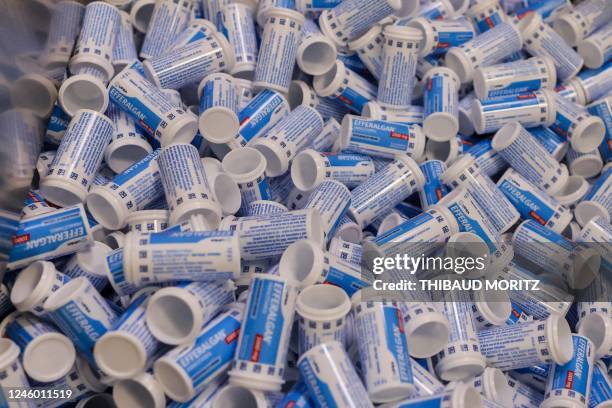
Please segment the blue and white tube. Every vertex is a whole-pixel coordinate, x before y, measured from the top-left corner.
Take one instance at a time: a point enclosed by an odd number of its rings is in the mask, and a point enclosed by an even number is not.
[[[355,337],[359,352],[359,358],[366,388],[372,401],[376,403],[390,402],[408,397],[414,393],[414,383],[406,336],[404,330],[404,323],[400,309],[395,302],[381,301],[371,302],[359,301],[355,305],[353,310]]]
[[[86,198],[88,209],[96,220],[106,228],[111,229],[117,229],[122,228],[126,225],[128,216],[133,212],[145,209],[151,204],[164,197],[158,163],[160,150],[157,149],[105,184],[100,186],[94,186],[89,193]]]
[[[90,186],[102,161],[104,150],[110,141],[114,127],[112,121],[107,117],[97,112],[90,110],[80,110],[72,119],[49,169],[49,172],[40,185],[41,194],[48,200],[53,203],[64,207],[77,204],[84,201]]]
[[[223,159],[222,166],[223,171],[228,174],[237,183],[241,196],[241,201],[240,214],[248,214],[247,208],[250,204],[256,201],[263,200],[270,200],[272,195],[270,190],[270,186],[265,174],[266,163],[266,159],[258,150],[248,147],[231,150]]]
[[[589,397],[588,402],[588,406],[594,408],[606,405],[599,405],[609,402],[612,398],[612,382],[607,373],[607,369],[602,360],[594,361],[591,379],[590,391],[588,393]]]
[[[572,214],[570,210],[551,197],[534,185],[513,169],[510,168],[502,175],[497,184],[499,188],[519,212],[523,219],[532,219],[558,233],[561,233],[569,224],[572,219]]]
[[[472,118],[475,131],[479,134],[491,133],[510,123],[518,122],[527,128],[539,126],[551,126],[555,121],[556,106],[555,95],[552,91],[546,89],[537,91],[494,97],[480,100],[476,99],[472,104]]]
[[[264,13],[266,20],[258,54],[253,85],[258,89],[271,89],[283,93],[288,92],[295,63],[304,17],[301,13],[286,8],[272,7]]]
[[[264,134],[274,126],[290,112],[290,106],[286,99],[281,93],[271,90],[266,89],[258,93],[239,113],[239,117],[240,127],[239,131],[232,140],[227,141],[226,149],[238,149],[245,146],[252,140]]]
[[[588,112],[593,115],[601,118],[606,128],[605,136],[599,148],[601,154],[603,159],[606,163],[612,160],[612,97],[607,97],[596,101],[587,107]]]
[[[523,36],[525,50],[534,57],[549,56],[553,59],[556,68],[558,81],[563,82],[573,77],[579,72],[583,65],[583,58],[563,40],[561,36],[557,33],[547,24],[543,20],[539,13],[535,12],[529,12],[518,21],[517,26]]]
[[[249,290],[244,319],[240,331],[237,350],[230,372],[230,383],[264,391],[279,391],[284,381],[284,375],[286,360],[294,314],[298,288],[295,281],[291,281],[281,276],[276,276],[268,274],[253,274]]]
[[[114,378],[121,379],[131,378],[149,368],[163,346],[151,333],[147,326],[145,318],[147,302],[152,295],[151,290],[137,296],[102,337],[97,340],[93,350],[93,354],[96,364],[106,374]]]
[[[198,336],[205,324],[217,315],[227,305],[235,301],[235,286],[232,281],[219,280],[214,282],[181,282],[176,285],[159,289],[148,301],[145,317],[147,326],[152,335],[160,342],[171,345],[180,345],[192,343]]]
[[[385,257],[392,257],[398,254],[407,252],[408,250],[416,256],[420,256],[425,252],[433,252],[436,248],[436,244],[442,244],[453,234],[457,232],[458,227],[454,217],[448,210],[440,206],[436,206],[397,226],[376,237],[374,240],[368,240],[363,243],[364,259],[369,260],[375,256],[380,258]]]
[[[589,401],[589,395],[594,367],[594,358],[593,343],[585,337],[577,335],[572,335],[572,348],[573,352],[570,360],[564,364],[552,364],[551,372],[549,374],[545,392],[545,398],[541,406],[543,408],[547,408],[559,406],[559,404],[578,405],[585,406]]]
[[[475,71],[474,76],[474,82],[475,92],[478,98],[482,99],[540,90],[543,88],[551,89],[555,87],[556,81],[556,71],[552,59],[548,56],[543,56],[503,64],[499,64],[480,68]]]
[[[449,191],[447,187],[442,183],[440,177],[445,170],[446,172],[446,166],[443,161],[435,160],[430,160],[423,162],[420,166],[421,169],[425,178],[425,182],[422,190],[419,191],[419,195],[422,209],[427,210],[433,205],[437,204]]]
[[[391,209],[416,191],[421,190],[425,180],[422,172],[415,161],[407,156],[399,156],[352,191],[352,201],[349,216],[353,219],[362,227],[369,225],[376,218],[386,211]]]
[[[118,318],[117,311],[102,297],[85,277],[80,277],[72,280],[50,296],[44,303],[44,309],[49,319],[73,342],[76,349],[91,362],[94,362],[93,351],[93,346],[100,337],[105,334]]]
[[[189,0],[169,1],[171,0],[163,0],[156,2],[146,32],[145,38],[139,54],[142,59],[157,57],[167,51],[177,35],[186,29],[191,18],[193,9],[193,1]]]
[[[235,61],[234,50],[225,37],[220,33],[212,33],[211,36],[175,49],[144,61],[143,66],[146,77],[158,87],[165,89],[178,89],[193,83],[210,74],[224,70],[232,71]]]
[[[376,99],[377,91],[376,87],[367,80],[355,72],[345,66],[342,61],[336,59],[336,64],[326,73],[322,75],[318,75],[313,78],[313,87],[319,97],[330,97],[338,100],[348,107],[353,112],[360,114],[367,103]]]
[[[163,388],[166,394],[176,401],[187,402],[217,380],[229,367],[236,352],[241,323],[243,319],[242,307],[237,304],[229,305],[230,309],[208,323],[192,343],[176,347],[158,359],[153,366],[155,376]]]
[[[558,275],[573,289],[584,289],[589,286],[599,273],[600,261],[600,254],[592,248],[577,244],[535,221],[527,220],[520,224],[513,236],[513,246],[517,255],[529,261],[543,271]]]
[[[138,70],[139,63],[127,67],[110,82],[108,88],[109,97],[119,108],[128,113],[143,130],[163,147],[172,143],[191,143],[197,131],[197,119],[174,104],[169,97],[144,77]]]
[[[153,149],[140,128],[136,126],[134,120],[126,112],[122,110],[114,103],[110,103],[108,108],[105,114],[114,122],[114,131],[112,135],[111,143],[106,148],[104,154],[104,159],[109,168],[116,173],[122,173],[129,167],[151,153]]]
[[[138,56],[135,44],[132,24],[130,14],[124,11],[120,11],[120,21],[112,53],[112,63],[116,72],[118,73],[135,60],[137,60]]]
[[[203,165],[196,147],[187,143],[176,143],[161,149],[158,161],[161,180],[170,212],[169,223],[174,225],[186,220],[193,215],[199,214],[203,216],[211,229],[217,228],[221,219],[222,213],[221,206],[213,200],[212,190],[206,177]]]
[[[492,141],[492,146],[506,161],[515,170],[532,183],[549,194],[554,195],[562,189],[566,183],[568,178],[568,171],[566,166],[559,164],[555,158],[522,126],[518,123],[511,123],[506,125],[495,134]]]
[[[559,135],[547,127],[537,127],[529,129],[529,133],[536,138],[536,139],[557,161],[561,161],[565,156],[569,148],[569,144],[566,137]]]
[[[422,33],[417,29],[410,27],[398,25],[387,25],[383,30],[384,42],[382,48],[382,56],[383,62],[377,94],[377,100],[381,105],[397,109],[402,109],[411,105],[414,86],[414,81],[420,44],[423,39]]]
[[[427,71],[422,81],[423,87],[424,113],[423,128],[425,134],[429,139],[440,142],[451,140],[456,136],[459,129],[458,106],[458,93],[460,85],[459,77],[450,69],[443,67],[436,67]]]
[[[576,219],[581,226],[584,226],[593,218],[600,216],[608,222],[610,222],[612,210],[612,168],[609,168],[601,174],[595,183],[591,186],[589,191],[577,206],[574,212]]]
[[[235,62],[229,73],[238,77],[252,77],[255,70],[258,51],[258,45],[256,32],[254,22],[253,10],[249,5],[241,3],[230,3],[222,7],[220,19],[217,26],[219,31],[226,37],[234,49],[235,58]]]
[[[423,157],[425,148],[425,136],[420,126],[373,119],[352,115],[345,115],[342,124],[341,140],[346,149],[352,152],[391,159],[399,155],[407,155],[420,162]]]
[[[239,237],[241,258],[248,261],[268,259],[280,256],[289,245],[301,239],[311,239],[323,246],[324,240],[324,232],[325,226],[318,210],[313,208],[287,212],[245,217],[226,217],[221,223],[219,230],[235,231]]]
[[[550,125],[550,129],[559,135],[567,138],[572,148],[580,153],[587,153],[598,148],[605,136],[606,129],[601,118],[590,115],[586,109],[558,95],[555,95],[556,115],[555,121]]]
[[[240,125],[238,115],[238,88],[232,76],[224,73],[214,73],[203,78],[198,87],[199,103],[199,111],[198,128],[200,132],[207,141],[218,144],[225,143],[230,140],[238,133]]]
[[[7,266],[8,270],[22,268],[37,260],[44,260],[53,259],[72,254],[90,245],[94,241],[87,216],[82,204],[72,207],[68,207],[44,214],[22,221],[14,233]]]
[[[470,155],[464,155],[453,163],[441,176],[441,179],[444,184],[454,189],[465,188],[472,196],[485,213],[497,232],[502,233],[507,231],[519,220],[520,216],[518,212],[490,178],[481,172],[474,158]]]
[[[338,342],[333,341],[318,345],[302,355],[298,361],[298,367],[312,399],[322,406],[341,406],[348,405],[363,408],[369,408],[373,407],[368,394],[342,344]]]
[[[525,322],[509,326],[501,326],[478,332],[478,339],[482,353],[485,357],[488,365],[503,370],[512,370],[529,367],[545,363],[553,363],[564,364],[571,360],[573,349],[571,338],[572,334],[568,324],[562,315],[552,314],[544,321]],[[504,338],[504,343],[499,341]]]
[[[152,234],[133,232],[127,233],[123,249],[123,258],[124,272],[128,282],[138,287],[157,282],[180,281],[212,281],[230,279],[238,279],[240,275],[240,255],[238,235],[231,231],[216,231],[170,232],[164,231]]]
[[[324,227],[324,238],[327,242],[333,237],[340,221],[346,213],[351,203],[351,193],[345,185],[335,180],[325,180],[315,188],[311,192],[303,208],[306,209],[312,208],[318,210],[321,216]]]
[[[445,59],[445,65],[457,74],[462,83],[470,82],[473,78],[474,70],[482,66],[489,66],[501,61],[516,52],[520,51],[523,45],[523,38],[518,28],[511,24],[506,23],[502,23],[487,31],[478,35],[471,40],[457,47],[450,48],[446,54]]]
[[[7,317],[3,324],[7,322],[3,335],[14,341],[19,347],[23,353],[21,360],[26,374],[35,381],[48,383],[58,380],[69,373],[75,361],[76,355],[75,349],[71,341],[54,326],[47,321],[28,313],[16,313]]]
[[[288,171],[291,160],[303,149],[311,145],[313,140],[323,131],[323,120],[320,114],[313,108],[304,105],[300,105],[289,113],[284,117],[266,133],[249,142],[250,146],[260,151],[265,157],[267,162],[266,173],[269,177],[275,177],[280,176]]]
[[[420,51],[420,56],[438,56],[444,54],[449,48],[458,46],[474,38],[475,34],[474,26],[465,18],[451,19],[436,19],[430,20],[424,17],[420,17],[410,20],[400,20],[398,24],[403,25],[405,21],[411,27],[419,29],[424,36]]]
[[[372,160],[369,156],[365,155],[349,153],[322,153],[318,152],[313,149],[305,149],[298,154],[294,159],[291,168],[291,178],[295,186],[302,191],[311,191],[326,180],[330,179],[338,181],[345,185],[347,188],[352,189],[358,186],[375,173],[374,165]]]

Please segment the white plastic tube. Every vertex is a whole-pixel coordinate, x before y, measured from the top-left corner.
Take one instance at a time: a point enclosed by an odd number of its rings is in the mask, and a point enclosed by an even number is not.
[[[487,365],[504,370],[509,370],[523,368],[543,363],[553,363],[564,364],[571,360],[573,354],[572,337],[571,331],[567,322],[562,315],[553,314],[543,322],[539,321],[527,322],[510,326],[502,326],[479,332],[478,337],[482,353],[486,357]],[[499,339],[505,339],[502,345]]]
[[[170,212],[169,225],[175,225],[187,219],[192,215],[199,214],[203,216],[211,229],[215,229],[220,223],[222,212],[220,205],[212,200],[212,190],[206,178],[205,172],[197,148],[190,144],[174,144],[162,149],[158,160],[161,179]]]
[[[110,142],[113,129],[113,123],[109,118],[97,112],[89,110],[80,110],[71,121],[69,127],[51,164],[49,172],[39,187],[43,196],[51,202],[61,206],[67,206],[84,202],[89,188],[102,161],[105,146]]]
[[[163,198],[163,188],[160,175],[158,161],[161,150],[157,149],[104,185],[93,187],[87,196],[87,207],[95,219],[106,228],[113,229],[123,228],[127,223],[128,216],[135,211],[143,210],[149,205]]]
[[[307,352],[301,355],[298,361],[298,367],[311,396],[322,406],[340,406],[348,401],[350,405],[366,408],[373,407],[368,394],[342,344],[338,342],[332,341],[317,345]],[[325,393],[324,389],[330,391]]]
[[[197,131],[197,119],[174,104],[165,94],[139,72],[138,64],[127,67],[110,82],[108,89],[110,99],[133,118],[135,122],[163,147],[172,143],[191,143]]]
[[[240,330],[237,352],[230,373],[230,384],[243,386],[262,391],[278,391],[284,382],[285,360],[288,348],[295,309],[295,304],[298,292],[296,282],[280,276],[259,273],[252,276],[245,312],[245,317]],[[268,328],[262,333],[262,327]]]
[[[235,297],[234,293],[235,287],[230,281],[218,281],[216,282],[184,282],[176,286],[163,288],[159,290],[149,299],[145,315],[147,327],[155,338],[163,343],[172,345],[187,344],[195,340],[205,324],[211,320],[226,305],[234,301]]]
[[[313,347],[329,341],[338,341],[346,345],[346,335],[348,314],[351,308],[350,300],[345,291],[340,288],[330,285],[319,285],[308,286],[298,295],[296,303],[296,310],[298,318],[298,347],[300,356]]]
[[[156,282],[181,281],[213,281],[221,279],[237,279],[240,275],[240,253],[237,234],[229,231],[211,231],[171,232],[150,233],[129,232],[126,236],[123,251],[123,263],[125,276],[129,282],[138,287]]]

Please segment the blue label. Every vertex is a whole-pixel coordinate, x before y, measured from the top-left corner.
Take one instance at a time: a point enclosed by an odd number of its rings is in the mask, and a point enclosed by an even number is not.
[[[382,147],[396,150],[399,152],[406,152],[410,143],[410,128],[406,125],[376,120],[365,120],[354,118],[352,120],[352,127],[351,138],[349,142],[349,146],[354,143],[359,144],[364,144]]]
[[[448,193],[448,188],[440,182],[440,175],[447,169],[443,162],[436,160],[430,160],[421,164],[420,167],[423,172],[426,181],[423,187],[423,191],[422,192],[426,202],[421,204],[431,205],[436,203]]]
[[[572,358],[567,364],[561,365],[556,365],[554,371],[554,375],[551,386],[551,393],[556,389],[566,389],[574,391],[586,397],[588,390],[589,371],[592,369],[589,365],[589,357],[592,352],[589,346],[589,340],[581,336],[573,335],[574,354]]]
[[[536,105],[539,103],[537,97],[538,96],[533,93],[503,96],[492,98],[488,98],[481,100],[483,112],[496,111],[503,109],[503,110],[521,108]]]
[[[271,280],[253,279],[250,288],[248,307],[241,339],[241,347],[238,351],[237,359],[271,365],[275,365],[280,349],[281,333],[284,325],[283,306],[285,283]]]
[[[430,222],[435,218],[429,213],[422,213],[418,216],[413,218],[393,228],[381,235],[376,237],[375,241],[373,242],[379,246],[386,244],[411,231],[419,227],[424,224]]]
[[[52,112],[47,125],[47,130],[53,132],[59,133],[64,132],[67,128],[70,121],[70,117],[65,113],[58,103],[56,103],[53,108]]]
[[[369,101],[368,97],[361,94],[351,88],[347,86],[342,93],[338,95],[338,99],[342,102],[349,108],[360,115],[364,107]]]
[[[313,0],[311,1],[312,5],[312,8],[323,9],[332,8],[341,3],[341,0]]]
[[[449,206],[448,208],[452,213],[456,220],[459,227],[459,232],[468,232],[473,233],[483,239],[487,245],[491,254],[497,250],[494,243],[490,239],[487,233],[486,234],[479,222],[467,214],[463,210],[458,204],[454,203]]]
[[[106,263],[114,282],[119,285],[125,282],[125,277],[123,269],[123,248],[118,248],[110,253],[106,258]]]
[[[236,316],[241,313],[233,311],[212,326],[209,325],[193,344],[189,346],[188,352],[177,359],[177,364],[183,368],[193,383],[193,387],[197,387],[209,379],[221,369],[230,364],[236,351],[241,322]]]
[[[239,112],[239,116],[240,128],[239,133],[247,142],[251,140],[259,134],[268,124],[271,118],[283,109],[283,98],[275,92],[268,90],[264,90],[254,97],[245,108]]]
[[[547,151],[553,155],[566,143],[566,140],[550,129],[545,127],[537,127],[535,128],[530,128],[529,131]]]
[[[539,90],[542,86],[541,79],[533,79],[531,80],[517,81],[511,83],[503,89],[492,90],[488,92],[488,97],[494,97],[506,95],[510,95],[525,92]]]
[[[140,174],[148,169],[152,161],[156,161],[162,149],[156,149],[138,162],[134,164],[124,171],[113,178],[112,182],[118,186],[121,186],[136,177]]]
[[[435,49],[432,53],[433,55],[444,54],[449,48],[461,45],[470,40],[475,36],[472,31],[467,30],[463,32],[452,31],[446,32],[443,31],[438,33],[438,41]]]
[[[503,180],[501,184],[498,187],[504,194],[518,211],[523,219],[527,219],[530,218],[542,225],[546,225],[548,221],[552,218],[555,213],[554,209],[548,206],[545,202],[541,201],[538,197],[529,191],[519,188],[508,180]]]
[[[605,162],[612,160],[612,110],[606,99],[602,101],[602,102],[588,107],[588,112],[594,115],[599,117],[603,120],[606,130],[605,136],[599,148],[600,152]]]
[[[435,396],[428,399],[413,401],[415,402],[408,401],[404,403],[400,403],[395,407],[400,408],[441,408],[444,406],[452,406],[450,400],[449,402],[450,397]],[[444,401],[446,404],[442,405]]]
[[[107,328],[99,321],[92,318],[82,310],[80,306],[73,301],[70,301],[56,310],[48,313],[48,317],[58,326],[58,328],[72,340],[76,348],[82,353],[88,357],[90,361],[93,361],[92,352],[92,347],[99,338],[107,332]]]
[[[416,206],[404,202],[400,202],[395,208],[397,210],[403,215],[407,218],[411,218],[415,217],[423,212],[422,209]]]
[[[538,241],[545,242],[550,242],[556,244],[569,251],[575,251],[574,244],[570,241],[569,241],[561,235],[553,231],[552,230],[537,223],[534,221],[530,220],[522,224],[523,228],[536,234],[539,235]]]
[[[45,258],[41,255],[53,255],[54,251],[64,248],[68,254],[70,247],[74,247],[88,239],[89,229],[87,220],[82,205],[60,210],[21,222],[12,240],[13,246],[10,253],[9,262],[13,262],[39,256]]]
[[[330,153],[322,153],[329,163],[330,167],[355,167],[371,161],[368,156],[363,155],[351,154],[346,154],[342,153],[338,154]]]
[[[214,105],[214,94],[215,88],[213,80],[208,80],[202,90],[200,101],[199,110],[201,112],[203,112]]]
[[[267,178],[263,178],[257,185],[261,199],[262,200],[269,200],[271,199],[271,195],[269,183]]]
[[[386,343],[388,351],[394,358],[398,374],[402,383],[413,383],[413,378],[408,351],[407,339],[404,331],[402,315],[398,307],[383,307],[383,313],[385,321]]]
[[[355,276],[344,271],[337,269],[331,266],[328,273],[326,277],[325,283],[340,287],[342,289],[347,293],[349,297],[359,290],[370,285],[368,282],[363,280],[357,275]]]
[[[199,243],[205,241],[214,242],[219,237],[223,242],[225,237],[231,237],[235,233],[232,231],[181,231],[169,233],[165,231],[158,233],[153,233],[149,235],[149,244],[190,244]]]
[[[607,374],[607,370],[601,361],[594,364],[589,399],[589,408],[594,408],[601,403],[612,400],[612,383]]]
[[[311,400],[308,391],[306,384],[301,380],[299,380],[282,399],[276,408],[314,408],[315,406]]]
[[[329,385],[324,382],[317,374],[309,358],[303,358],[301,362],[297,365],[301,374],[312,397],[317,401],[319,406],[330,407],[339,407],[332,394]]]
[[[30,333],[20,324],[18,320],[12,320],[6,327],[6,331],[5,335],[7,336],[17,344],[21,350],[22,354],[25,350],[25,347],[34,339]]]
[[[120,88],[114,85],[109,88],[109,98],[123,110],[129,114],[139,126],[151,136],[155,136],[155,131],[158,127],[162,119],[149,109],[137,98],[128,96],[122,93]]]
[[[445,78],[439,75],[435,75],[429,78],[424,89],[425,97],[424,115],[425,117],[432,113],[436,112],[440,112],[444,110],[444,84]]]
[[[481,33],[483,33],[504,22],[501,16],[498,12],[496,12],[485,18],[476,21],[477,30]]]
[[[562,137],[568,138],[570,134],[570,130],[573,123],[571,119],[565,116],[557,110],[555,121],[549,128],[559,135],[564,136]]]

